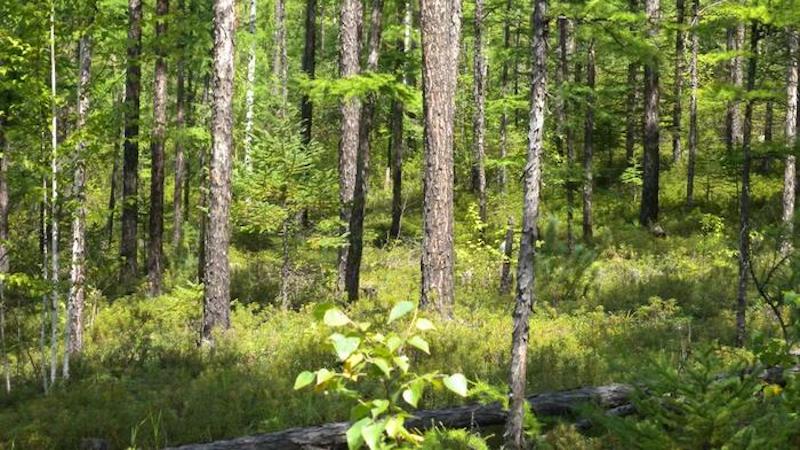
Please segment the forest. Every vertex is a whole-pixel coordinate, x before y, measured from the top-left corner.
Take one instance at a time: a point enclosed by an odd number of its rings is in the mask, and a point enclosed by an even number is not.
[[[0,4],[0,449],[510,449],[800,449],[800,256],[796,214],[800,59],[800,1],[786,0],[3,0]]]

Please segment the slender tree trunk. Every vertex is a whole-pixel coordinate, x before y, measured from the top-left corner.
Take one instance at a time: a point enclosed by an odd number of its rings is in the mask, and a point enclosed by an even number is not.
[[[645,65],[644,74],[645,116],[644,137],[643,180],[641,205],[639,221],[642,226],[651,226],[657,221],[659,209],[659,168],[660,164],[659,151],[659,70],[656,53],[650,55]],[[646,0],[645,5],[648,25],[647,35],[651,44],[655,45],[654,41],[658,33],[659,11],[659,0]]]
[[[343,101],[340,108],[342,118],[339,151],[339,184],[340,220],[343,226],[342,233],[350,233],[349,228],[355,190],[357,167],[357,157],[359,142],[359,133],[361,110],[361,101],[357,98],[350,98]],[[362,7],[360,0],[343,0],[340,14],[340,42],[339,69],[341,78],[346,78],[358,75],[360,71],[360,54]],[[338,292],[342,294],[346,291],[346,278],[348,254],[350,249],[348,245],[340,249],[339,253],[337,287]]]
[[[40,207],[40,252],[42,256],[42,263],[41,268],[43,281],[47,284],[50,280],[49,273],[49,228],[48,215],[49,203],[47,178],[43,175],[42,180],[42,201]],[[49,390],[49,383],[47,366],[46,333],[50,310],[48,294],[42,293],[42,316],[39,339],[41,363],[41,373],[43,385],[43,391],[46,395]]]
[[[254,92],[256,61],[256,37],[257,0],[249,0],[249,17],[248,30],[251,40],[248,55],[247,78],[245,99],[246,104],[245,121],[244,150],[244,157],[245,167],[250,168],[251,166],[254,115]]]
[[[507,98],[509,94],[509,57],[511,38],[510,21],[509,17],[513,10],[513,4],[512,0],[507,0],[505,6],[505,15],[503,23],[503,44],[504,56],[501,70],[500,89],[503,99]],[[500,159],[505,161],[508,151],[508,114],[507,107],[503,106],[500,119],[499,141]],[[505,192],[507,181],[507,170],[504,164],[498,168],[497,181],[500,192]]]
[[[502,295],[506,295],[510,293],[512,285],[511,267],[513,251],[514,225],[513,217],[509,216],[508,222],[502,249],[504,257],[501,269],[500,286],[500,292]]]
[[[5,137],[5,131],[2,113],[0,115],[0,159],[0,347],[2,347],[2,360],[6,393],[11,392],[11,382],[9,361],[6,340],[6,335],[5,319],[6,307],[3,276],[9,273],[10,266],[10,258],[8,244],[9,235],[8,228],[9,204],[9,193],[7,180],[9,163],[10,147]]]
[[[558,19],[559,37],[559,61],[556,73],[556,84],[561,93],[560,93],[556,107],[557,123],[558,132],[556,138],[556,144],[560,155],[564,155],[566,143],[567,177],[565,184],[567,208],[567,244],[569,253],[574,252],[575,242],[573,229],[574,195],[575,186],[572,180],[575,160],[574,137],[574,130],[567,118],[570,107],[565,85],[569,76],[569,64],[571,55],[574,51],[574,40],[571,36],[571,21],[567,18],[561,15]]]
[[[119,139],[115,143],[114,156],[111,175],[109,186],[108,211],[108,216],[106,228],[107,232],[107,247],[110,248],[113,242],[114,224],[115,220],[116,204],[118,193],[118,187],[120,175],[120,166],[121,148]]]
[[[55,383],[57,373],[58,325],[58,313],[59,293],[58,289],[59,279],[59,245],[58,200],[58,122],[56,101],[57,95],[56,86],[55,23],[55,7],[51,2],[50,29],[50,73],[52,110],[51,125],[51,195],[50,199],[51,213],[51,280],[52,284],[50,309],[51,329],[50,384]]]
[[[687,176],[687,205],[691,207],[694,202],[694,182],[698,140],[697,106],[698,76],[698,69],[699,37],[697,29],[699,22],[699,0],[692,0],[692,24],[690,69],[690,80],[691,88],[690,99],[688,147]]]
[[[684,65],[684,32],[683,28],[685,23],[685,4],[684,0],[676,0],[676,39],[675,68],[673,92],[674,98],[672,124],[672,153],[673,163],[678,162],[682,156],[681,141],[682,92],[683,87]]]
[[[736,346],[743,347],[746,337],[746,329],[747,287],[750,276],[750,241],[749,237],[750,227],[749,223],[750,193],[751,148],[752,132],[752,118],[755,100],[750,97],[746,104],[743,122],[742,149],[742,155],[743,159],[741,176],[740,219],[739,242],[739,277],[736,310]],[[750,54],[748,66],[747,84],[746,88],[749,93],[754,90],[757,73],[758,47],[760,36],[759,22],[753,21],[751,28]]]
[[[424,131],[423,200],[423,238],[421,263],[422,277],[420,306],[425,307],[433,306],[443,317],[451,317],[454,299],[453,277],[454,273],[453,161],[455,102],[460,44],[459,40],[461,25],[461,0],[422,0],[421,11]]]
[[[593,39],[589,44],[587,51],[587,85],[589,94],[587,100],[587,104],[585,120],[583,158],[583,220],[582,224],[583,236],[583,240],[587,243],[591,242],[593,236],[592,221],[592,201],[593,179],[593,171],[592,167],[594,132],[594,111],[595,93],[594,95],[596,73],[595,56],[595,45]]]
[[[479,202],[479,214],[482,222],[487,223],[486,177],[485,170],[485,137],[486,133],[485,126],[486,119],[485,114],[485,105],[487,86],[488,66],[485,53],[484,25],[483,21],[485,13],[484,8],[484,0],[475,0],[474,23],[474,38],[473,77],[473,96],[475,104],[473,114],[473,148],[472,183],[473,191],[477,194]]]
[[[209,176],[209,209],[205,240],[205,269],[204,282],[205,286],[202,336],[204,341],[208,343],[213,342],[213,333],[216,328],[228,329],[230,325],[230,269],[228,255],[230,236],[229,216],[230,212],[233,139],[233,125],[232,102],[234,69],[235,0],[214,0],[214,35],[212,127],[212,147]]]
[[[390,228],[390,238],[395,239],[399,238],[403,211],[402,187],[404,148],[404,119],[405,109],[402,101],[394,100],[392,104],[392,147],[391,170],[392,192],[392,220]],[[413,4],[410,0],[406,0],[403,19],[404,35],[401,45],[405,59],[397,67],[403,72],[402,80],[404,85],[409,86],[410,84],[408,57],[411,47],[411,36],[413,17]]]
[[[728,51],[736,52],[736,56],[730,61],[730,80],[736,89],[740,89],[743,85],[743,65],[741,53],[744,44],[745,32],[744,23],[739,23],[734,27],[727,30],[727,43]],[[729,154],[732,154],[735,146],[742,144],[742,121],[740,115],[739,99],[736,99],[729,102],[727,107],[726,122],[726,148]]]
[[[65,379],[69,379],[70,355],[81,353],[83,345],[83,314],[85,299],[85,287],[86,269],[85,264],[86,242],[86,197],[85,190],[86,176],[84,155],[86,142],[82,140],[77,143],[75,154],[75,163],[73,187],[73,196],[76,202],[76,207],[73,218],[72,229],[71,286],[68,302],[65,336],[65,349],[62,374]],[[91,73],[92,52],[90,35],[86,34],[80,38],[78,55],[79,63],[79,74],[77,100],[77,118],[76,131],[80,136],[85,126],[89,107],[88,91]]]
[[[638,61],[631,61],[627,67],[627,82],[628,90],[626,102],[626,160],[628,164],[632,165],[634,160],[637,124],[638,124],[637,113],[637,105],[639,102],[639,85],[637,79],[637,74],[639,71],[639,66]],[[629,0],[629,8],[632,13],[638,11],[638,0]]]
[[[138,248],[137,232],[138,224],[138,168],[139,150],[138,146],[139,130],[139,117],[141,78],[141,38],[142,0],[128,0],[128,9],[129,27],[128,31],[126,79],[124,114],[125,115],[123,181],[122,233],[120,244],[120,254],[123,259],[120,278],[123,289],[127,292],[132,291],[138,274],[137,252]]]
[[[785,136],[787,148],[793,153],[795,149],[798,117],[798,80],[799,76],[798,59],[798,47],[800,47],[798,34],[795,29],[789,28],[787,32],[789,53],[787,75],[787,105],[785,125]],[[795,206],[796,158],[793,154],[788,154],[785,161],[784,180],[782,199],[782,211],[783,235],[781,245],[781,252],[785,257],[792,249],[794,210]]]
[[[285,0],[275,0],[275,24],[273,68],[275,77],[277,82],[274,86],[274,94],[279,101],[279,116],[285,117],[286,102],[288,97],[288,64],[287,55],[285,11]]]
[[[315,75],[316,51],[316,30],[317,0],[307,0],[305,12],[305,39],[303,56],[302,61],[302,69],[309,79],[314,79]],[[312,136],[313,105],[309,96],[306,92],[302,97],[301,106],[302,136],[302,141],[305,146],[310,144]]]
[[[354,190],[353,207],[349,223],[350,235],[350,247],[347,255],[346,280],[346,290],[350,301],[357,300],[359,293],[360,269],[363,250],[363,224],[368,186],[368,179],[370,148],[370,135],[375,113],[376,99],[374,94],[369,94],[363,105],[359,127],[359,144],[356,163],[356,182]],[[370,34],[368,38],[368,54],[366,72],[377,72],[382,30],[382,22],[383,0],[373,0],[370,21]]]
[[[162,292],[163,261],[163,234],[164,184],[165,172],[164,168],[165,156],[167,89],[167,70],[165,41],[167,28],[166,19],[168,12],[169,0],[157,0],[156,9],[157,18],[155,27],[157,44],[156,51],[157,58],[155,63],[153,109],[154,115],[151,139],[151,166],[148,259],[147,265],[148,269],[149,293],[152,297],[158,295]]]
[[[176,125],[179,135],[175,145],[175,159],[173,195],[173,225],[172,242],[176,258],[181,256],[183,236],[184,207],[183,189],[186,177],[185,141],[186,119],[186,66],[185,47],[182,43],[178,49],[177,75],[176,86]],[[179,0],[178,7],[180,14],[186,15],[184,0]],[[178,26],[185,26],[184,22]]]
[[[504,436],[507,448],[517,450],[525,448],[523,425],[525,398],[527,358],[529,331],[529,318],[535,303],[535,273],[537,230],[539,210],[541,181],[547,68],[547,33],[548,29],[546,0],[534,0],[531,103],[528,139],[527,163],[523,173],[524,181],[523,187],[524,193],[522,234],[520,244],[517,278],[516,304],[513,314],[513,328],[510,375],[509,411]]]

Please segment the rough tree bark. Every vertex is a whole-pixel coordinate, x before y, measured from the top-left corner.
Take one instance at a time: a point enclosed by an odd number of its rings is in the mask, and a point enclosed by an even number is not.
[[[173,229],[172,242],[175,256],[180,258],[183,246],[183,224],[185,211],[183,186],[187,178],[187,166],[185,152],[186,106],[186,53],[184,44],[180,44],[178,51],[176,88],[176,124],[179,134],[175,144],[175,150],[173,199]],[[180,14],[185,15],[186,13],[184,0],[179,0],[178,7]],[[186,26],[185,22],[178,26]]]
[[[256,37],[257,0],[250,0],[249,5],[249,13],[248,30],[251,40],[248,52],[247,80],[246,84],[245,103],[245,123],[244,146],[244,158],[245,167],[251,168],[251,161],[253,134],[254,110],[254,92],[256,61]]]
[[[357,164],[357,157],[359,142],[359,125],[361,113],[361,101],[354,97],[343,100],[340,109],[342,118],[339,151],[339,184],[340,218],[343,227],[341,233],[348,233],[355,191]],[[340,16],[340,43],[339,66],[340,77],[345,78],[358,75],[360,71],[360,54],[362,7],[360,0],[342,0]],[[340,249],[339,254],[337,284],[338,293],[344,294],[346,290],[346,276],[349,245]]]
[[[141,40],[142,0],[128,0],[128,17],[129,23],[127,45],[127,57],[124,114],[124,152],[123,175],[123,197],[120,254],[122,261],[120,276],[120,284],[125,292],[129,292],[133,289],[138,273],[137,253],[138,249],[137,235],[138,221],[138,168],[139,150],[138,146],[139,130],[141,74]]]
[[[454,251],[453,247],[454,231],[453,202],[454,176],[453,157],[454,135],[455,95],[460,47],[459,42],[461,27],[461,0],[422,0],[421,11],[424,133],[423,196],[423,237],[421,263],[422,279],[420,305],[424,307],[432,307],[445,317],[451,317],[454,298]]]
[[[796,141],[798,114],[798,54],[799,40],[797,30],[787,29],[789,53],[787,75],[787,105],[785,125],[785,137],[788,150],[794,153]],[[796,159],[793,153],[786,156],[784,172],[784,181],[782,197],[782,210],[783,234],[781,244],[781,252],[785,257],[792,249],[793,225],[795,203]]]
[[[230,212],[233,139],[233,118],[232,103],[234,66],[235,0],[214,0],[214,50],[212,75],[214,79],[213,88],[212,121],[212,146],[209,175],[209,205],[205,239],[204,308],[202,331],[203,341],[209,343],[213,342],[213,331],[218,328],[226,329],[230,327],[230,269],[228,255],[230,236],[229,216]]]
[[[304,50],[302,60],[302,69],[309,79],[314,79],[315,75],[316,51],[316,30],[317,0],[307,0],[305,12],[305,35]],[[308,94],[304,92],[301,103],[302,141],[304,145],[310,144],[312,135],[313,105]]]
[[[72,224],[71,287],[69,293],[65,334],[65,348],[62,372],[64,378],[68,379],[70,375],[70,356],[82,352],[83,342],[83,313],[85,301],[85,291],[86,269],[85,263],[86,249],[86,198],[85,187],[86,179],[85,154],[86,142],[81,138],[75,147],[74,164],[73,197],[76,203]],[[80,137],[85,126],[89,107],[89,96],[88,92],[91,73],[92,51],[92,45],[91,38],[87,33],[80,37],[78,54],[79,72],[77,94],[77,116],[76,131]]]
[[[697,106],[698,84],[698,67],[699,37],[697,29],[699,22],[699,0],[692,0],[692,21],[691,44],[691,53],[689,70],[690,72],[690,99],[688,147],[687,176],[687,205],[691,207],[694,201],[694,184],[698,139]]]
[[[523,424],[525,397],[528,340],[529,334],[529,318],[535,302],[535,276],[536,246],[541,184],[544,123],[546,96],[547,52],[547,37],[548,25],[546,0],[535,0],[533,18],[532,67],[531,101],[528,138],[527,163],[523,173],[524,189],[523,219],[518,264],[516,303],[513,315],[513,328],[510,373],[509,378],[510,391],[508,419],[506,423],[504,438],[508,448],[518,450],[524,449]]]
[[[484,0],[475,0],[474,21],[474,45],[473,68],[473,96],[474,102],[473,121],[472,190],[478,196],[479,204],[479,216],[485,224],[487,220],[487,204],[485,162],[485,143],[486,129],[485,105],[487,86],[488,66],[485,52],[484,23]]]
[[[156,7],[156,56],[153,95],[153,127],[151,137],[151,166],[148,251],[148,274],[149,294],[153,296],[160,295],[162,288],[163,262],[163,246],[164,172],[166,129],[167,84],[167,67],[166,56],[167,52],[165,40],[167,28],[166,19],[168,12],[169,0],[157,0]]]
[[[749,223],[750,191],[751,150],[752,130],[752,118],[755,100],[751,98],[746,103],[743,122],[742,147],[742,159],[740,205],[739,254],[739,276],[736,307],[736,346],[743,347],[746,337],[746,329],[747,287],[750,276],[750,227]],[[753,21],[751,27],[750,54],[748,64],[746,91],[751,92],[755,87],[755,80],[757,75],[758,47],[761,32],[757,21]]]
[[[685,4],[685,0],[676,0],[676,36],[673,96],[672,137],[672,155],[673,163],[678,162],[682,156],[681,139],[682,94],[684,70],[684,52],[685,46],[684,42]]]
[[[359,126],[359,135],[358,150],[356,160],[356,176],[352,209],[349,226],[350,231],[349,240],[350,247],[347,254],[345,287],[349,301],[357,300],[359,293],[360,270],[363,251],[363,225],[368,187],[368,181],[370,150],[370,136],[376,108],[376,94],[369,94],[363,104]],[[370,33],[368,39],[367,50],[368,54],[366,68],[366,72],[377,72],[381,41],[382,25],[383,0],[373,0],[370,16]]]
[[[644,69],[644,85],[645,109],[643,175],[642,195],[639,221],[642,226],[651,226],[657,221],[659,209],[659,168],[660,164],[659,151],[659,68],[657,53],[649,54]],[[647,37],[653,46],[658,33],[659,11],[659,0],[645,0],[645,7],[647,19]]]
[[[594,95],[596,73],[595,54],[595,47],[594,40],[591,40],[587,52],[587,83],[588,91],[584,133],[583,160],[583,189],[582,193],[583,203],[582,229],[584,242],[587,244],[591,242],[593,236],[592,217],[592,201],[593,179],[592,159],[594,150],[593,146],[594,136],[594,109],[595,93]]]

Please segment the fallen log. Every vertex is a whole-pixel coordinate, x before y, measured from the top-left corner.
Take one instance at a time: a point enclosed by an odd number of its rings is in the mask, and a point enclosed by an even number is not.
[[[347,421],[316,426],[290,429],[278,432],[244,437],[202,444],[190,444],[174,448],[171,450],[317,450],[346,448],[345,434],[350,425]],[[633,409],[626,407],[633,392],[633,387],[621,384],[612,384],[607,386],[593,387],[586,387],[570,390],[538,394],[527,398],[536,416],[566,416],[575,415],[581,406],[590,403],[615,414],[629,414]],[[438,410],[423,410],[414,412],[414,417],[407,420],[405,425],[410,429],[426,430],[436,426],[451,428],[480,428],[501,425],[506,421],[506,411],[497,403],[490,404],[474,404]]]

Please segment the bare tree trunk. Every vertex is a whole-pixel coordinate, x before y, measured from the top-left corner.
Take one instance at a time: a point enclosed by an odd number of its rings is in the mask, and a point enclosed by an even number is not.
[[[282,118],[285,116],[286,103],[288,95],[288,65],[287,54],[285,13],[285,0],[275,0],[275,33],[274,40],[275,50],[273,62],[273,67],[274,73],[277,83],[274,87],[274,94],[278,99],[280,103],[279,114]]]
[[[513,217],[509,216],[508,222],[502,249],[504,257],[501,270],[500,285],[500,292],[502,295],[506,295],[510,293],[512,284],[511,267],[513,251],[514,225]]]
[[[8,230],[9,202],[9,193],[7,180],[9,163],[10,146],[6,140],[5,135],[4,123],[2,114],[0,114],[0,235],[0,347],[2,347],[2,360],[6,393],[11,392],[11,382],[9,361],[6,340],[6,332],[5,319],[6,307],[3,276],[9,273],[10,266],[10,258],[8,244],[9,235]]]
[[[627,67],[627,82],[628,90],[626,102],[626,160],[629,165],[633,165],[636,137],[637,124],[638,122],[636,113],[637,105],[639,101],[639,87],[637,79],[637,74],[639,70],[639,64],[635,61],[631,61]],[[629,8],[632,13],[638,11],[638,0],[629,0]]]
[[[202,337],[204,342],[213,343],[213,331],[218,328],[226,329],[230,328],[230,269],[228,255],[230,236],[229,216],[230,212],[233,139],[233,122],[232,105],[234,64],[235,0],[214,0],[214,43],[212,125],[212,149],[209,174],[209,209],[205,240],[205,267],[204,282],[205,286]]]
[[[451,317],[454,299],[454,288],[453,283],[454,269],[453,164],[455,100],[460,45],[459,41],[461,28],[461,0],[422,0],[421,11],[424,132],[423,235],[421,266],[422,276],[420,305],[424,307],[433,306],[443,317]]]
[[[517,450],[525,448],[523,429],[529,327],[529,318],[535,303],[535,272],[537,229],[539,210],[541,181],[547,69],[547,39],[548,25],[546,0],[534,0],[533,27],[531,104],[528,139],[527,163],[523,173],[524,185],[523,220],[517,274],[517,284],[516,303],[513,315],[513,329],[510,374],[509,412],[504,435],[507,448]]]
[[[302,69],[309,79],[314,79],[315,75],[316,51],[316,30],[317,0],[307,0],[305,14],[305,36],[304,51],[302,61]],[[303,136],[302,140],[304,145],[310,144],[312,135],[313,105],[308,94],[304,94],[301,103],[301,118],[303,130]]]
[[[167,29],[166,18],[169,6],[169,0],[157,0],[156,9],[157,18],[155,27],[157,44],[156,50],[157,58],[155,63],[153,109],[154,115],[151,139],[151,164],[148,263],[149,294],[154,297],[162,292],[163,261],[163,225],[165,160],[164,149],[166,137],[167,75],[166,50],[164,42]]]
[[[683,87],[684,65],[684,52],[685,46],[684,42],[685,4],[684,0],[676,0],[676,39],[675,68],[673,94],[674,98],[672,124],[672,155],[673,163],[678,162],[682,156],[681,141],[682,91]]]
[[[785,132],[786,144],[790,152],[795,149],[796,141],[798,114],[798,54],[799,40],[797,31],[793,29],[787,29],[789,51],[787,75],[787,107],[785,125]],[[792,153],[786,156],[784,175],[784,182],[782,198],[782,209],[783,235],[781,245],[781,253],[787,256],[792,249],[794,210],[795,206],[796,158]]]
[[[57,96],[56,87],[55,22],[55,7],[51,3],[50,26],[50,73],[52,110],[51,125],[51,195],[50,199],[51,213],[51,280],[52,284],[50,309],[51,329],[50,381],[52,385],[55,381],[57,373],[57,355],[58,343],[57,339],[58,329],[58,312],[59,294],[58,290],[59,278],[59,246],[58,207],[58,122],[56,100]]]
[[[49,271],[49,233],[48,210],[49,206],[47,177],[43,175],[42,180],[42,200],[40,210],[40,220],[41,224],[40,235],[40,252],[42,256],[42,278],[45,283],[50,282]],[[47,293],[42,293],[42,317],[39,340],[41,363],[41,373],[43,385],[43,391],[46,395],[49,390],[49,383],[47,367],[46,336],[47,325],[49,317],[49,301]]]
[[[484,0],[475,0],[474,23],[474,46],[473,69],[473,96],[475,104],[473,114],[473,142],[472,183],[473,191],[478,195],[479,203],[479,215],[482,222],[487,223],[486,175],[485,170],[485,103],[487,86],[488,66],[485,53],[484,30],[483,20],[486,13],[484,9]]]
[[[245,99],[246,104],[245,121],[244,150],[244,159],[245,167],[250,168],[251,164],[254,115],[254,92],[256,61],[256,28],[257,6],[257,0],[249,0],[249,17],[248,30],[251,41],[248,55],[247,78]]]
[[[107,247],[111,248],[113,241],[114,226],[115,218],[116,204],[118,193],[118,187],[120,175],[120,159],[121,155],[120,148],[121,148],[119,140],[115,140],[114,156],[110,182],[108,204],[108,216],[106,228],[107,230]]]
[[[742,160],[740,210],[739,249],[739,276],[736,309],[736,346],[743,347],[746,337],[746,329],[747,287],[750,276],[750,227],[749,223],[750,193],[751,148],[752,130],[752,118],[755,100],[750,97],[746,104],[743,122]],[[757,22],[753,21],[751,28],[750,54],[748,66],[747,87],[747,93],[754,90],[757,73],[758,47],[761,32]]]
[[[405,109],[402,102],[394,100],[392,104],[392,147],[391,170],[392,192],[392,219],[389,236],[393,239],[399,239],[403,212],[402,184],[404,149],[404,117]],[[413,17],[413,4],[410,0],[406,0],[403,18],[404,36],[401,45],[405,59],[398,67],[403,73],[402,79],[405,86],[410,85],[409,70],[407,59],[411,48],[411,36]]]
[[[744,23],[739,23],[733,28],[729,28],[727,32],[727,47],[728,51],[736,52],[736,56],[730,61],[730,80],[737,89],[743,87],[743,65],[741,53],[744,44],[745,32]],[[742,143],[742,127],[739,104],[740,100],[736,99],[728,102],[726,117],[726,148],[729,154],[732,154],[735,146]]]
[[[349,227],[355,191],[361,108],[361,101],[356,97],[343,100],[340,108],[342,118],[339,151],[339,184],[340,218],[343,227],[342,233],[350,233]],[[340,77],[345,78],[358,75],[360,71],[360,54],[362,7],[360,0],[343,0],[340,14],[340,46],[339,65]],[[346,291],[346,277],[349,248],[349,244],[339,250],[337,285],[337,291],[342,294]]]
[[[176,140],[175,149],[175,159],[173,197],[173,227],[172,242],[176,258],[181,256],[183,246],[184,198],[183,188],[187,177],[187,166],[185,156],[186,103],[186,54],[185,47],[182,43],[178,49],[176,92],[176,124],[180,137]],[[186,12],[184,0],[179,0],[178,5],[179,13],[185,16]],[[178,26],[185,27],[185,21]]]
[[[659,168],[660,164],[659,151],[659,70],[656,54],[651,54],[645,64],[644,75],[645,115],[644,138],[643,180],[641,206],[639,219],[642,226],[651,226],[657,221],[659,209]],[[645,6],[648,25],[647,35],[652,46],[658,34],[659,10],[659,0],[645,0]]]
[[[128,7],[129,26],[127,44],[127,59],[124,116],[125,114],[124,144],[123,187],[122,230],[120,245],[120,255],[124,260],[121,268],[120,281],[123,288],[127,293],[133,290],[138,274],[137,252],[138,248],[137,232],[138,224],[138,168],[139,150],[138,146],[139,130],[139,118],[141,78],[141,38],[142,0],[128,0]]]
[[[81,353],[83,345],[83,314],[85,299],[85,289],[86,269],[85,264],[86,242],[86,197],[85,190],[86,176],[84,155],[86,142],[82,140],[77,143],[75,151],[75,163],[73,187],[73,196],[77,204],[73,217],[72,232],[71,283],[68,303],[65,336],[65,347],[62,374],[65,379],[69,379],[70,359],[71,355]],[[80,136],[85,126],[89,107],[88,91],[91,74],[92,51],[91,46],[91,38],[87,33],[80,38],[78,55],[79,63],[79,74],[77,100],[77,118],[76,131]]]
[[[595,93],[594,95],[596,73],[595,56],[595,47],[594,40],[591,40],[587,52],[587,85],[589,94],[587,100],[584,135],[583,170],[583,220],[582,225],[583,239],[586,244],[590,243],[593,237],[592,220],[592,206],[593,172],[592,165],[593,151],[594,123],[594,111]]]
[[[363,105],[359,127],[359,145],[356,162],[356,182],[354,190],[353,207],[351,214],[349,227],[350,231],[350,246],[347,257],[346,277],[345,281],[347,294],[350,301],[357,300],[359,293],[360,270],[363,248],[363,224],[368,186],[368,179],[370,148],[370,135],[376,107],[376,99],[374,94],[369,94]],[[370,21],[370,34],[368,40],[368,54],[366,70],[373,73],[377,71],[381,39],[383,0],[373,0]]]
[[[692,0],[692,23],[690,71],[690,82],[691,86],[690,101],[688,147],[687,178],[687,205],[691,207],[694,201],[694,184],[696,160],[698,140],[697,107],[698,75],[698,69],[699,37],[697,29],[699,22],[699,0]]]
[[[567,94],[564,86],[569,76],[569,62],[571,55],[574,51],[574,40],[571,36],[571,21],[567,18],[561,15],[558,19],[559,37],[559,61],[556,73],[556,84],[561,93],[558,97],[556,106],[557,128],[556,144],[560,155],[564,155],[566,146],[567,170],[568,174],[565,184],[567,208],[567,244],[569,253],[574,252],[575,242],[573,229],[574,195],[575,186],[572,180],[572,173],[574,169],[575,158],[574,139],[574,130],[568,120],[569,103]]]
[[[509,94],[509,64],[508,57],[511,39],[510,21],[509,17],[513,10],[513,4],[512,0],[507,0],[505,6],[505,17],[503,23],[503,42],[504,58],[501,70],[500,88],[501,94],[505,99]],[[508,147],[508,111],[504,105],[500,120],[499,141],[500,159],[503,160],[507,157]],[[502,163],[498,169],[497,177],[497,181],[500,192],[505,192],[507,181],[507,169]]]

